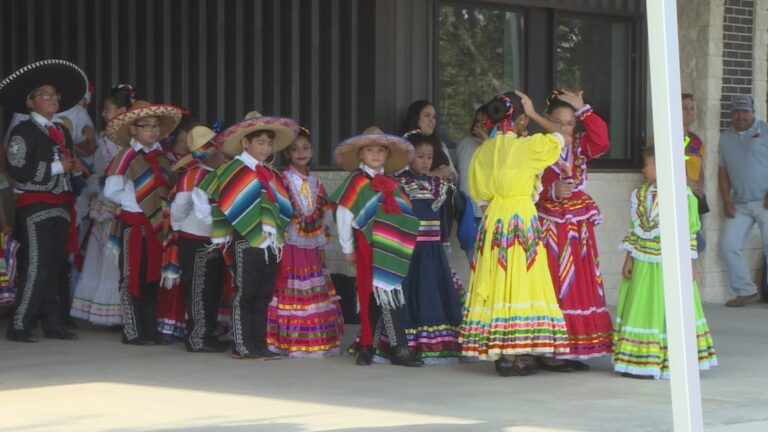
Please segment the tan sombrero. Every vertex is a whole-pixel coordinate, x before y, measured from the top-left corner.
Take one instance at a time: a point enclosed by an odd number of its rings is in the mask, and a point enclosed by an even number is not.
[[[181,120],[182,114],[181,109],[173,105],[159,104],[152,104],[146,101],[138,100],[133,103],[130,110],[113,118],[107,125],[106,132],[106,136],[118,145],[124,146],[129,144],[131,137],[129,127],[142,118],[151,117],[157,117],[160,122],[159,140],[173,132]]]
[[[410,163],[414,156],[414,149],[411,143],[407,140],[399,136],[384,133],[377,127],[373,126],[366,129],[362,134],[351,137],[345,140],[339,144],[334,152],[334,158],[336,163],[342,168],[347,171],[354,171],[358,169],[360,164],[360,160],[358,154],[358,150],[364,147],[375,144],[381,145],[390,149],[390,153],[385,163],[384,168],[386,173],[391,174],[400,171]]]
[[[243,149],[241,142],[242,138],[252,132],[260,130],[267,130],[275,133],[274,144],[274,152],[278,152],[289,146],[298,134],[298,124],[293,120],[285,117],[269,116],[263,116],[256,111],[251,111],[245,117],[243,121],[232,126],[220,133],[215,139],[216,143],[220,146],[221,150],[226,156],[233,157],[241,153]]]
[[[206,126],[199,125],[192,128],[187,135],[187,145],[191,152],[184,156],[175,163],[172,167],[172,171],[177,171],[185,167],[191,166],[195,164],[206,160],[219,150],[219,146],[214,140],[216,133]]]

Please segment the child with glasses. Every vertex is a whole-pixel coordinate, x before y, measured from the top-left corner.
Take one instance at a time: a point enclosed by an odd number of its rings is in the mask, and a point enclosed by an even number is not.
[[[157,313],[158,293],[161,277],[160,266],[163,249],[168,243],[170,229],[168,195],[175,181],[170,169],[170,162],[158,142],[178,125],[182,110],[170,105],[153,105],[143,101],[136,101],[128,111],[113,118],[107,125],[107,137],[124,148],[113,159],[107,171],[104,196],[120,206],[110,233],[111,245],[117,246],[121,274],[120,289],[123,329],[123,343],[141,345],[163,344],[163,340],[157,329]]]

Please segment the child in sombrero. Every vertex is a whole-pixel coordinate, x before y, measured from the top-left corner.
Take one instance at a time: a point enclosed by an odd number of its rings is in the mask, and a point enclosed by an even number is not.
[[[293,209],[279,172],[275,171],[270,164],[276,153],[291,144],[298,132],[298,126],[293,120],[280,117],[265,117],[256,112],[250,112],[246,119],[222,132],[217,138],[223,154],[233,159],[205,177],[198,187],[209,195],[212,205],[208,211],[213,223],[211,240],[214,244],[233,245],[236,291],[232,302],[233,346],[232,357],[239,359],[272,359],[280,355],[268,349],[266,338],[268,306],[271,300],[285,240],[285,231],[293,215]]]
[[[110,234],[111,246],[118,246],[121,277],[120,285],[124,344],[149,345],[163,343],[156,326],[158,292],[161,276],[160,266],[163,246],[168,236],[168,225],[169,211],[168,196],[175,180],[170,169],[170,164],[158,141],[171,132],[179,122],[181,111],[175,106],[136,101],[128,111],[113,118],[107,125],[106,137],[124,148],[113,159],[106,171],[105,197],[120,206]]]
[[[390,362],[395,365],[420,366],[424,363],[409,352],[406,336],[399,319],[399,308],[404,302],[401,283],[407,274],[419,227],[419,220],[415,217],[410,202],[391,175],[407,166],[414,153],[413,146],[406,140],[400,137],[383,133],[380,129],[373,127],[365,130],[363,134],[351,137],[340,144],[334,154],[337,164],[351,173],[330,198],[338,204],[336,215],[339,239],[348,264],[355,265],[357,274],[357,287],[361,324],[359,340],[356,344],[358,365],[371,365],[374,352],[374,334],[384,327],[391,349]]]

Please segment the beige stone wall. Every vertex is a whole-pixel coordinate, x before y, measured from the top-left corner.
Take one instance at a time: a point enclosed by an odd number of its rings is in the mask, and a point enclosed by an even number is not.
[[[694,93],[696,101],[697,120],[693,130],[700,135],[706,145],[705,168],[706,190],[712,212],[703,217],[704,229],[708,244],[707,248],[698,261],[698,275],[701,295],[704,301],[721,302],[726,298],[727,284],[722,266],[718,255],[720,230],[723,218],[717,186],[719,125],[720,121],[723,68],[723,19],[724,1],[684,0],[678,2],[679,20],[679,33],[682,91]]]

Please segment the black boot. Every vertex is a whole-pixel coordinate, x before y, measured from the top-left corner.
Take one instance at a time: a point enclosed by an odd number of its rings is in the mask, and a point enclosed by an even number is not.
[[[399,365],[409,367],[419,367],[424,365],[424,362],[420,359],[416,357],[411,354],[407,347],[403,346],[398,346],[393,349],[390,359],[390,363],[393,365]]]
[[[44,336],[49,339],[72,340],[78,340],[78,335],[70,331],[63,326],[59,326],[61,327],[56,327],[48,330],[44,330]]]
[[[33,336],[30,330],[16,330],[12,328],[9,328],[6,333],[6,337],[8,341],[22,342],[31,343],[38,342],[37,338]]]
[[[373,360],[373,356],[374,354],[372,346],[365,346],[360,348],[357,355],[356,364],[359,365],[371,365]]]

